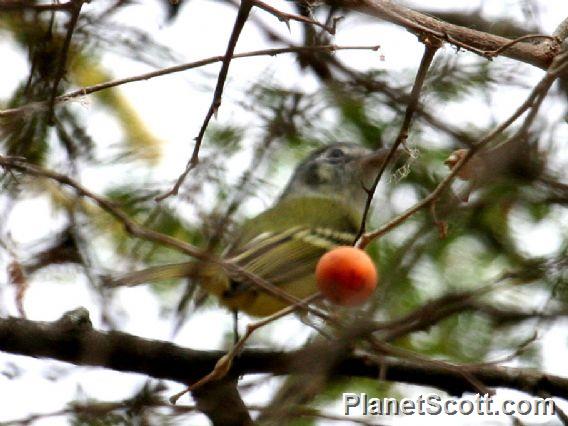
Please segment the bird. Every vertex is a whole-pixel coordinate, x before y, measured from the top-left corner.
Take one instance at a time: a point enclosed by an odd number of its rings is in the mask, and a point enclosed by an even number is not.
[[[205,263],[196,261],[154,266],[144,270],[128,273],[111,281],[113,286],[131,285],[160,280],[187,277],[196,280],[201,287],[218,298],[221,304],[234,311],[244,312],[253,317],[266,317],[288,306],[286,302],[260,288],[246,277],[252,274],[300,299],[308,297],[317,292],[315,268],[320,257],[328,251],[338,246],[352,245],[360,227],[369,189],[390,150],[383,148],[372,150],[355,143],[339,142],[319,147],[298,164],[282,193],[273,205],[256,216],[245,221],[220,256],[226,264],[235,265],[248,274],[232,274],[218,262]]]

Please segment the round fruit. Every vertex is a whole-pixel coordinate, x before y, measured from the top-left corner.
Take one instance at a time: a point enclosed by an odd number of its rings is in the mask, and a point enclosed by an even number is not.
[[[328,252],[321,257],[316,267],[316,280],[319,289],[324,296],[336,304],[346,306],[353,306],[361,304],[369,298],[377,286],[378,274],[375,265],[367,253],[360,249],[349,246],[342,246],[334,249]]]

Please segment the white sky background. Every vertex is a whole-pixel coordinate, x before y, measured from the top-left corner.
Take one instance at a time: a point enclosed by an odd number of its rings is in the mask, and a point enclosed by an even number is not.
[[[22,376],[11,380],[0,374],[0,421],[24,417],[29,414],[55,411],[74,398],[79,387],[86,397],[109,401],[127,398],[146,381],[144,376],[114,372],[102,369],[76,367],[53,361],[0,354],[0,372],[10,370],[12,363],[20,367]],[[212,90],[204,90],[203,83],[212,89],[216,78],[206,79],[200,71],[195,70],[124,86],[120,90],[126,95],[155,134],[165,141],[163,163],[159,179],[174,179],[184,167],[212,97]],[[147,2],[125,9],[119,17],[122,21],[145,30],[154,38],[177,53],[183,63],[224,53],[235,16],[235,9],[212,1],[190,0],[173,25],[163,25],[161,8],[154,2]],[[422,47],[413,35],[395,26],[377,23],[366,17],[355,17],[340,23],[334,42],[339,45],[381,45],[382,62],[377,53],[368,51],[338,52],[338,56],[359,69],[377,68],[386,70],[415,69],[421,57]],[[242,91],[261,76],[269,76],[284,85],[312,90],[317,88],[314,78],[299,71],[292,55],[233,60],[217,121],[222,122],[238,119],[255,125],[252,115],[247,115],[236,103],[243,98]],[[25,306],[30,319],[47,321],[59,318],[65,311],[81,306],[88,307],[96,328],[100,325],[96,298],[77,275],[56,272],[33,282],[26,296]],[[119,290],[116,306],[123,310],[124,321],[122,330],[144,337],[169,340],[171,320],[162,316],[155,297],[146,287]],[[231,316],[219,310],[203,310],[192,317],[176,337],[175,343],[197,349],[218,349],[223,342],[225,332],[230,329]],[[475,114],[481,122],[502,119],[521,103],[528,92],[516,89],[496,90],[490,111],[480,99],[477,106],[471,99],[438,112],[457,121]],[[52,225],[49,207],[43,199],[25,201],[12,215],[9,225],[14,239],[21,244],[32,241],[46,232],[46,222],[39,220],[42,210]],[[545,255],[556,251],[560,241],[559,224],[565,235],[568,228],[568,217],[558,212],[557,224],[529,225],[520,218],[517,225],[519,237],[530,247],[533,254]],[[0,41],[0,55],[5,65],[0,82],[0,99],[7,97],[28,69],[26,58],[6,41]],[[568,368],[565,363],[567,335],[566,328],[557,327],[543,337],[547,350],[544,354],[546,371],[568,377]],[[488,17],[507,15],[524,22],[519,0],[482,2],[445,0],[434,3],[445,11],[450,4],[463,11],[466,7],[473,11],[481,2]],[[309,334],[308,328],[291,317],[261,335],[273,343],[274,348],[300,344]],[[90,104],[76,103],[89,118],[90,130],[95,139],[110,144],[120,138],[111,118]],[[568,4],[563,0],[543,1],[539,17],[544,33],[551,33],[559,22],[568,15]],[[149,67],[118,55],[107,54],[102,62],[118,78],[149,71]],[[237,46],[237,52],[273,47],[251,21],[246,24]],[[288,37],[299,41],[301,33],[299,24],[291,23],[291,35],[284,24],[262,11],[258,10],[253,13]],[[0,288],[0,314],[16,315],[12,289]],[[98,192],[109,183],[93,170],[85,172],[82,183]],[[247,396],[246,402],[258,404],[269,400],[272,387],[269,383]],[[523,65],[518,67],[531,85],[542,75],[542,71]],[[226,166],[238,176],[249,163],[238,159]],[[546,111],[551,120],[559,119],[563,110],[553,106]],[[62,417],[37,421],[39,425],[62,425]],[[289,11],[289,2],[274,0],[273,5]],[[207,72],[215,76],[221,65],[208,66]],[[407,198],[400,201],[400,209],[407,207],[413,200]],[[182,385],[172,384],[167,394],[179,391]],[[420,419],[407,418],[404,424],[418,424]],[[193,417],[193,422],[208,423],[203,417]],[[6,282],[3,266],[0,270],[0,282]],[[454,54],[452,47],[446,46],[443,54]],[[568,139],[568,130],[564,124],[560,130]],[[558,154],[566,160],[568,153],[566,149]],[[55,382],[48,378],[54,374],[61,377]],[[510,60],[497,58],[494,63],[505,63]],[[456,418],[448,418],[446,424],[453,424]],[[472,418],[470,424],[485,424]],[[84,8],[96,7],[96,1]],[[459,53],[466,58],[472,53]],[[0,267],[6,259],[0,257]],[[4,200],[0,197],[0,210]]]

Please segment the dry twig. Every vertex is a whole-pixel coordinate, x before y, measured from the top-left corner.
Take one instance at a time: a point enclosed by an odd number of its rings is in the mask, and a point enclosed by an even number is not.
[[[69,6],[71,14],[67,27],[67,31],[61,51],[57,68],[54,79],[49,102],[48,123],[50,124],[54,124],[54,111],[55,99],[57,95],[58,87],[66,71],[67,59],[70,47],[72,36],[79,18],[82,6],[85,0],[71,0]]]
[[[543,100],[556,78],[568,69],[568,53],[564,53],[555,58],[555,63],[531,92],[525,101],[506,120],[469,149],[466,155],[461,158],[455,165],[448,176],[442,180],[434,190],[424,199],[401,214],[374,231],[366,233],[361,236],[359,244],[364,247],[373,240],[380,237],[407,220],[408,218],[437,200],[450,184],[460,171],[476,153],[492,141],[528,110],[531,110],[520,130],[525,131],[534,119]],[[519,135],[515,134],[508,140],[515,140]]]
[[[379,170],[370,189],[366,190],[368,194],[359,230],[355,238],[354,243],[357,247],[364,249],[369,242],[360,238],[365,232],[367,219],[371,203],[382,174],[397,151],[400,145],[404,143],[408,137],[409,130],[414,114],[418,108],[420,94],[429,68],[433,60],[435,54],[441,45],[439,40],[431,37],[427,37],[422,40],[425,47],[424,53],[417,73],[409,99],[400,131],[385,160]]]

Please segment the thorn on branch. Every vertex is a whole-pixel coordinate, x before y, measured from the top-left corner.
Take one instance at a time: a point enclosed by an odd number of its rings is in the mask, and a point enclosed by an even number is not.
[[[462,42],[458,40],[446,32],[443,32],[443,39],[453,45],[459,50],[461,48],[465,50],[470,51],[479,55],[491,61],[492,61],[493,57],[489,55],[484,51]]]

